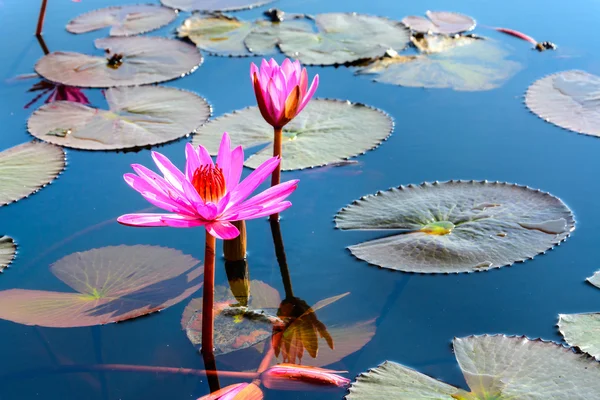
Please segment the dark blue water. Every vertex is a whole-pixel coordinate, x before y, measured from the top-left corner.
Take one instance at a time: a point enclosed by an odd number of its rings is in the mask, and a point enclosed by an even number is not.
[[[559,129],[530,114],[523,104],[523,94],[530,83],[546,74],[576,68],[600,75],[600,37],[592,31],[600,11],[600,3],[590,0],[524,2],[517,0],[499,2],[475,0],[409,2],[385,0],[282,0],[274,5],[286,11],[306,13],[353,11],[398,19],[430,9],[450,9],[474,16],[481,25],[509,27],[558,44],[558,52],[536,53],[527,43],[480,28],[476,31],[513,45],[515,57],[524,63],[524,69],[501,88],[486,92],[463,93],[447,90],[412,89],[373,83],[344,68],[309,68],[309,73],[322,75],[318,96],[362,102],[386,111],[396,120],[396,131],[382,147],[358,158],[362,165],[283,174],[285,179],[301,178],[300,187],[292,197],[293,207],[284,213],[282,227],[295,293],[310,303],[348,291],[351,295],[317,314],[324,323],[349,323],[377,317],[377,331],[372,341],[360,351],[330,367],[349,371],[349,378],[389,358],[455,385],[465,386],[449,345],[454,336],[489,333],[515,334],[561,341],[556,326],[558,313],[600,311],[600,292],[583,281],[597,269],[597,240],[600,227],[600,157],[600,140]],[[577,227],[572,237],[557,249],[526,263],[483,273],[442,276],[412,275],[381,270],[354,259],[344,247],[382,235],[374,232],[343,232],[334,230],[332,218],[338,210],[360,196],[401,184],[450,179],[483,179],[515,182],[548,191],[564,200],[576,213]],[[34,370],[69,363],[83,364],[112,363],[203,368],[203,361],[179,327],[186,300],[158,314],[126,323],[92,328],[63,329],[35,328],[0,320],[0,399],[195,399],[209,392],[205,378],[123,372],[79,374],[51,374]],[[144,200],[121,180],[131,163],[151,164],[150,152],[126,153],[67,151],[68,168],[56,182],[28,199],[0,208],[0,232],[14,237],[19,245],[18,257],[10,269],[0,277],[0,290],[15,288],[69,290],[47,270],[52,262],[77,251],[117,244],[146,244],[172,247],[201,259],[203,255],[203,230],[137,229],[123,227],[113,221],[119,215],[148,207]],[[13,76],[29,72],[42,53],[33,35],[39,6],[36,0],[3,0],[0,4],[0,29],[2,60],[0,67],[0,150],[31,140],[24,125],[32,110],[22,108],[34,95],[25,91],[33,82],[6,83]],[[194,74],[167,84],[195,91],[212,102],[215,117],[255,103],[248,77],[249,63],[258,59],[208,57]],[[63,30],[68,19],[88,10],[118,4],[120,0],[49,0],[45,37],[50,50],[94,51],[93,40],[106,32],[74,36]],[[266,220],[248,223],[250,276],[283,290]],[[268,392],[267,399],[340,399],[342,390],[328,393]],[[161,152],[182,166],[185,139],[160,148]],[[87,91],[94,106],[104,104],[100,91]],[[217,284],[227,283],[221,264],[217,266]],[[236,14],[244,18],[258,18],[261,9]],[[151,34],[172,35],[176,23]],[[14,371],[30,371],[7,380],[1,377]]]

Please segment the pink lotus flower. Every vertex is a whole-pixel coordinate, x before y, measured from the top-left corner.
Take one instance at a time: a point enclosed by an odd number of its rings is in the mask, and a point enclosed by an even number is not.
[[[276,157],[271,158],[263,163],[244,180],[240,182],[243,166],[244,154],[241,146],[230,151],[230,140],[228,134],[224,133],[218,154],[216,164],[214,164],[207,150],[201,145],[196,150],[189,142],[186,146],[186,163],[185,174],[172,164],[168,158],[157,152],[152,152],[152,157],[165,178],[139,164],[131,165],[137,175],[129,173],[124,175],[124,180],[150,203],[172,213],[158,214],[127,214],[118,218],[118,222],[130,226],[153,227],[169,226],[183,228],[204,226],[209,234],[220,239],[233,239],[239,235],[239,230],[229,222],[259,218],[283,211],[291,206],[290,201],[284,201],[297,187],[298,180],[288,181],[270,188],[248,200],[246,200],[279,164],[280,159]]]
[[[198,399],[199,400],[262,400],[264,396],[261,390],[255,384],[241,383],[237,384],[231,385]]]
[[[289,390],[310,389],[311,386],[315,386],[346,387],[351,381],[344,377],[337,375],[335,371],[314,367],[291,364],[278,364],[268,369],[262,373],[261,378],[263,384],[266,388],[278,390]]]
[[[308,77],[306,69],[302,68],[299,61],[292,62],[286,58],[280,67],[273,58],[268,62],[263,59],[260,69],[252,62],[251,67],[251,76],[258,105],[264,119],[275,128],[282,128],[304,109],[314,94],[319,84],[319,75],[315,76],[310,88],[308,88]]]

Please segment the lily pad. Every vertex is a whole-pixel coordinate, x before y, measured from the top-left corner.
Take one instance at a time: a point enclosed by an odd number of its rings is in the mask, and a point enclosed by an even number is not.
[[[181,77],[194,71],[204,60],[196,47],[181,41],[157,37],[109,37],[95,40],[95,46],[105,53],[101,56],[95,56],[72,52],[53,52],[41,58],[35,66],[36,72],[51,81],[71,86],[90,87],[106,87],[140,85],[166,81]]]
[[[13,239],[7,236],[0,236],[0,273],[7,267],[11,264],[15,257],[16,253],[16,246]]]
[[[448,88],[459,91],[482,91],[498,88],[520,70],[521,66],[518,62],[508,59],[509,52],[497,42],[488,39],[486,40],[474,40],[469,43],[463,41],[461,46],[455,46],[450,49],[432,54],[418,56],[407,61],[406,56],[391,60],[384,58],[358,70],[357,74],[373,74],[375,81],[409,87],[440,88]]]
[[[215,286],[214,321],[214,335],[215,355],[221,355],[248,348],[271,337],[273,321],[277,320],[276,311],[280,301],[279,293],[264,282],[254,280],[250,282],[252,295],[248,307],[243,307],[236,304],[236,300],[227,287]],[[185,309],[182,319],[182,326],[185,330],[190,341],[197,346],[201,345],[202,329],[202,299],[193,299]]]
[[[169,87],[151,86],[110,88],[105,93],[109,108],[105,110],[91,107],[77,103],[60,101],[45,105],[33,113],[28,122],[29,132],[34,136],[45,141],[67,147],[90,150],[113,150],[139,147],[159,144],[171,141],[187,135],[207,121],[212,109],[204,99],[193,93]]]
[[[0,152],[0,206],[22,199],[39,190],[58,177],[65,167],[65,152],[59,147],[41,142],[33,141],[16,146]]]
[[[489,336],[485,335],[454,339],[453,344],[457,361],[472,392],[468,392],[436,380],[404,366],[388,361],[376,368],[360,375],[350,388],[346,400],[372,400],[385,398],[391,400],[496,400],[504,399],[537,400],[560,399],[585,400],[596,398],[600,390],[600,365],[589,357],[554,343],[528,339],[524,337]]]
[[[0,318],[27,325],[35,325],[60,328],[89,326],[124,321],[162,310],[183,300],[201,288],[203,267],[198,266],[199,261],[177,250],[155,246],[112,246],[71,254],[59,260],[50,267],[52,273],[75,292],[55,292],[36,290],[13,289],[0,292]]]
[[[569,208],[559,199],[547,193],[514,184],[482,181],[450,181],[403,186],[363,197],[340,211],[335,218],[336,226],[343,230],[396,230],[397,234],[348,247],[353,255],[372,264],[399,271],[424,273],[456,273],[481,271],[509,265],[527,260],[545,252],[566,239],[575,228],[575,221]]]
[[[254,22],[243,21],[220,14],[213,15],[195,14],[188,18],[177,30],[179,38],[188,38],[197,45],[197,47],[216,55],[231,56],[249,56],[253,54],[246,47],[244,41],[254,26]]]
[[[476,24],[475,20],[469,16],[453,12],[440,11],[436,12],[428,11],[426,13],[427,18],[419,16],[408,16],[402,19],[402,22],[412,30],[417,32],[449,35],[469,31],[475,28]]]
[[[223,11],[235,11],[257,7],[270,3],[275,0],[161,0],[162,4],[168,7],[185,11],[202,11],[206,12]]]
[[[126,36],[135,35],[151,31],[157,29],[170,23],[177,18],[177,12],[170,8],[146,4],[130,5],[109,7],[92,11],[81,15],[75,18],[68,23],[66,28],[69,32],[77,34],[84,33],[110,27],[110,36]]]
[[[318,99],[310,102],[302,112],[283,129],[282,160],[282,170],[294,170],[326,165],[361,154],[376,147],[390,135],[393,129],[393,121],[388,115],[376,109],[361,104],[345,101]],[[233,140],[232,145],[242,145],[245,149],[260,146],[260,150],[246,160],[244,165],[250,168],[255,168],[272,156],[273,130],[263,119],[257,107],[250,107],[223,116],[210,121],[199,129],[193,140],[194,145],[203,144],[213,156],[217,154],[223,131],[229,132]]]
[[[587,281],[598,288],[600,288],[600,271],[596,271],[592,277],[587,278]]]
[[[409,32],[403,24],[384,18],[352,13],[328,13],[316,15],[315,21],[318,31],[308,31],[298,26],[297,22],[291,25],[284,23],[280,26],[264,27],[251,33],[246,40],[246,45],[254,52],[257,48],[259,53],[268,47],[268,43],[277,44],[281,51],[289,57],[295,58],[308,65],[326,65],[343,64],[365,59],[380,57],[389,49],[400,51],[405,48],[409,41]]]
[[[535,114],[544,120],[560,127],[583,134],[595,136],[600,136],[600,77],[583,71],[572,70],[561,72],[542,78],[531,85],[527,91],[525,101],[528,108]]]

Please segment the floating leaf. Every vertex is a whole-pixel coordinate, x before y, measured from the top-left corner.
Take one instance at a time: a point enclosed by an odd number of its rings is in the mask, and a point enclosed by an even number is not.
[[[207,12],[222,11],[234,11],[253,8],[267,4],[275,0],[161,0],[162,4],[168,7],[185,11],[203,11]]]
[[[215,355],[221,355],[248,348],[269,338],[271,334],[273,320],[278,319],[275,315],[280,302],[280,297],[276,290],[263,282],[254,280],[250,283],[252,295],[248,307],[242,307],[238,305],[234,297],[226,286],[215,286],[214,321],[214,335]],[[182,319],[182,326],[185,330],[190,341],[195,345],[201,345],[202,329],[202,299],[193,299],[185,309]]]
[[[588,278],[587,279],[588,282],[597,287],[600,288],[600,271],[596,271],[593,276]]]
[[[139,85],[160,82],[175,79],[193,71],[201,64],[203,60],[201,55],[196,47],[180,41],[156,37],[113,37],[95,40],[95,47],[104,50],[104,56],[94,56],[71,52],[53,52],[41,58],[35,66],[36,71],[45,78],[51,81],[71,86],[92,87],[105,87]]]
[[[480,40],[485,40],[482,38],[477,36],[467,35],[450,36],[438,35],[419,35],[415,36],[411,36],[411,41],[421,53],[430,54],[445,52],[454,48],[471,44],[475,41]]]
[[[600,136],[600,77],[581,71],[573,70],[560,72],[543,78],[532,84],[527,91],[525,101],[528,108],[535,114],[546,121],[566,129],[587,135]]]
[[[335,217],[337,227],[344,230],[402,230],[397,234],[348,247],[353,255],[372,264],[391,269],[408,272],[431,273],[454,273],[480,271],[500,267],[527,260],[545,252],[566,239],[575,228],[574,218],[568,207],[559,199],[547,193],[514,184],[482,181],[451,181],[440,183],[402,186],[364,197],[341,210]]]
[[[438,381],[409,368],[388,361],[378,367],[359,376],[356,382],[352,384],[346,399],[351,400],[372,400],[385,398],[391,400],[487,400],[514,399],[525,400],[576,399],[585,400],[596,398],[600,390],[600,365],[587,356],[554,343],[528,339],[523,337],[489,336],[485,335],[453,339],[454,351],[460,367],[471,390],[470,393]]]
[[[257,22],[256,26],[247,36],[245,40],[245,45],[253,54],[264,55],[275,53],[278,51],[278,46],[283,38],[292,37],[296,32],[300,35],[305,34],[313,34],[314,30],[314,23],[310,20],[306,18],[299,18],[297,19],[285,20],[279,23]]]
[[[429,55],[420,55],[409,62],[404,58],[400,58],[396,63],[394,59],[390,60],[377,61],[366,67],[358,70],[358,74],[375,74],[374,81],[410,87],[441,88],[449,88],[459,91],[482,91],[497,88],[514,75],[521,67],[519,63],[506,59],[508,52],[497,43],[490,40],[474,40],[470,44],[456,47],[449,50]]]
[[[376,147],[389,136],[393,128],[393,122],[389,116],[380,111],[361,104],[344,101],[318,99],[311,101],[303,111],[283,129],[282,160],[282,170],[293,170],[325,165],[358,155]],[[222,133],[226,131],[230,133],[233,141],[232,145],[242,145],[245,149],[261,145],[261,150],[246,160],[245,166],[255,168],[272,156],[273,130],[263,119],[257,107],[251,107],[214,119],[199,129],[193,140],[194,145],[203,144],[213,156],[217,154]]]
[[[177,250],[154,246],[135,245],[137,246],[112,246],[71,254],[59,260],[50,267],[52,273],[76,292],[57,292],[15,289],[0,292],[0,318],[27,325],[37,325],[49,327],[76,327],[97,325],[127,320],[162,310],[183,300],[198,290],[202,283],[201,279],[203,268],[198,265],[199,261]]]
[[[65,153],[61,148],[50,144],[35,141],[19,145],[0,152],[0,206],[19,200],[34,193],[54,180],[65,169]]]
[[[16,253],[16,246],[13,239],[7,236],[0,236],[0,273],[7,267],[11,264],[15,257]]]
[[[459,13],[442,11],[438,12],[427,11],[426,14],[427,18],[419,16],[408,16],[402,19],[402,23],[409,27],[412,30],[417,32],[426,33],[442,34],[449,35],[469,31],[475,28],[476,22],[473,18]]]
[[[169,8],[147,4],[141,5],[130,5],[109,7],[92,11],[81,15],[70,21],[67,25],[67,31],[78,34],[111,27],[110,36],[124,36],[135,35],[151,31],[157,29],[170,23],[177,17],[177,12]]]
[[[252,22],[240,20],[220,14],[213,15],[195,14],[189,18],[177,29],[178,35],[181,39],[187,37],[201,49],[217,55],[242,56],[249,56],[253,54],[246,47],[244,40],[254,26]]]
[[[207,120],[211,112],[210,105],[202,98],[193,93],[169,87],[151,86],[129,87],[108,89],[105,93],[109,108],[108,110],[99,109],[76,103],[60,101],[45,105],[33,113],[28,122],[28,128],[31,134],[40,139],[63,146],[89,150],[111,150],[131,148],[159,144],[180,138],[194,131]]]
[[[381,57],[389,49],[400,51],[405,48],[409,40],[409,33],[405,26],[400,23],[384,18],[358,14],[331,13],[317,15],[315,21],[319,32],[308,31],[298,22],[291,24],[273,25],[273,27],[266,26],[251,33],[246,40],[246,45],[254,52],[260,53],[269,48],[268,43],[277,44],[283,53],[290,57],[295,58],[308,65],[326,65],[343,64],[369,58]]]

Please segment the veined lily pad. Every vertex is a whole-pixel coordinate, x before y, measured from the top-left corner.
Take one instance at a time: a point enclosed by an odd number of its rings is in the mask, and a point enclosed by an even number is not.
[[[253,8],[267,4],[275,0],[161,0],[162,5],[169,7],[185,11],[203,11],[207,12],[222,11],[234,11]]]
[[[473,18],[459,13],[442,11],[438,12],[427,11],[426,14],[427,18],[419,16],[407,16],[401,21],[412,30],[417,32],[426,33],[442,34],[449,35],[469,31],[475,28],[476,22]]]
[[[410,87],[439,88],[448,88],[460,91],[480,91],[489,90],[499,87],[520,70],[521,66],[518,62],[507,59],[509,53],[498,43],[491,40],[474,40],[469,43],[463,41],[461,46],[456,46],[450,49],[432,54],[419,56],[407,61],[404,57],[393,59],[384,58],[358,70],[357,74],[374,74],[374,81]]]
[[[482,181],[448,181],[450,182],[403,186],[363,197],[340,211],[335,217],[336,227],[345,230],[398,230],[398,234],[348,247],[353,255],[372,264],[391,269],[408,272],[429,273],[453,273],[482,271],[524,261],[545,252],[566,239],[575,228],[574,218],[568,207],[559,199],[547,193],[514,184]]]
[[[600,136],[600,77],[581,71],[574,70],[561,72],[542,78],[531,85],[527,91],[525,101],[528,108],[535,114],[546,121],[565,129],[588,135]]]
[[[282,170],[294,170],[325,165],[358,155],[376,147],[390,135],[393,128],[393,122],[389,116],[382,112],[364,105],[342,101],[318,99],[310,102],[302,112],[283,129],[282,160]],[[241,145],[245,148],[262,147],[258,152],[246,160],[245,166],[255,168],[272,156],[273,130],[263,119],[257,107],[250,107],[215,119],[201,127],[193,139],[193,145],[204,145],[213,156],[217,154],[223,131],[229,132],[233,140],[232,145]]]
[[[285,20],[278,23],[264,22],[258,21],[253,30],[249,32],[245,40],[245,45],[253,55],[266,55],[278,52],[278,46],[282,37],[290,36],[297,32],[307,34],[312,33],[314,25],[312,21],[306,18],[296,18],[298,19]]]
[[[16,246],[13,239],[7,236],[0,236],[0,273],[7,267],[11,264],[15,257],[16,253]]]
[[[400,23],[384,18],[352,13],[348,14],[340,13],[317,14],[315,21],[319,32],[308,31],[296,23],[268,26],[251,33],[246,40],[246,45],[252,50],[261,53],[267,48],[269,43],[278,44],[281,51],[289,57],[295,58],[308,65],[326,65],[343,64],[359,60],[380,57],[389,49],[400,51],[405,48],[409,41],[409,33],[405,26]]]
[[[89,12],[81,15],[75,18],[68,23],[67,28],[68,32],[79,34],[101,29],[111,26],[110,36],[124,36],[135,35],[151,31],[159,28],[172,22],[177,16],[177,12],[169,8],[147,4],[141,4],[139,5],[132,5],[109,7]]]
[[[94,56],[71,52],[53,52],[41,58],[35,66],[36,72],[51,81],[71,86],[90,87],[105,87],[138,85],[154,83],[175,79],[195,70],[203,61],[201,54],[195,46],[177,40],[155,37],[112,37],[95,40],[95,44],[98,49],[104,50],[105,54],[101,56]]]
[[[376,368],[360,375],[350,388],[350,392],[345,398],[349,400],[376,400],[384,398],[391,400],[499,400],[504,399],[539,400],[560,399],[585,400],[596,398],[600,392],[600,365],[589,357],[554,343],[528,339],[523,337],[489,336],[485,335],[454,339],[453,345],[457,361],[472,392],[468,392],[436,380],[399,364],[388,361]]]
[[[68,255],[49,267],[55,276],[72,288],[76,292],[55,292],[35,290],[13,289],[0,292],[0,318],[27,325],[37,325],[49,327],[76,327],[97,325],[123,321],[162,310],[183,300],[198,290],[202,283],[202,267],[198,265],[199,261],[177,250],[153,246],[111,246]]]
[[[214,333],[215,355],[221,355],[248,348],[271,337],[273,322],[277,320],[276,313],[280,300],[278,291],[263,282],[254,280],[250,283],[252,295],[248,307],[242,307],[236,304],[236,300],[227,287],[221,286],[215,286],[214,321],[215,328]],[[185,309],[182,319],[182,326],[193,345],[201,345],[202,329],[202,299],[193,299]]]
[[[131,148],[159,144],[180,138],[194,131],[207,120],[211,112],[210,106],[204,99],[193,93],[173,88],[156,86],[144,86],[142,87],[128,87],[108,89],[105,93],[109,109],[103,110],[76,103],[61,101],[42,106],[29,118],[28,127],[31,134],[40,139],[63,146],[89,150],[111,150]]]
[[[0,206],[19,200],[34,193],[54,180],[65,169],[65,153],[61,148],[50,144],[35,141],[19,145],[0,152]]]
[[[179,38],[187,37],[201,49],[217,55],[240,56],[249,56],[253,54],[246,47],[244,41],[254,26],[253,22],[245,21],[219,14],[213,15],[195,14],[188,18],[177,30]]]
[[[566,342],[571,346],[575,346],[599,360],[600,360],[600,313],[594,313],[568,314],[560,314],[559,317],[558,327]],[[598,288],[600,288],[600,271],[598,271],[591,277],[587,278],[588,282]]]

